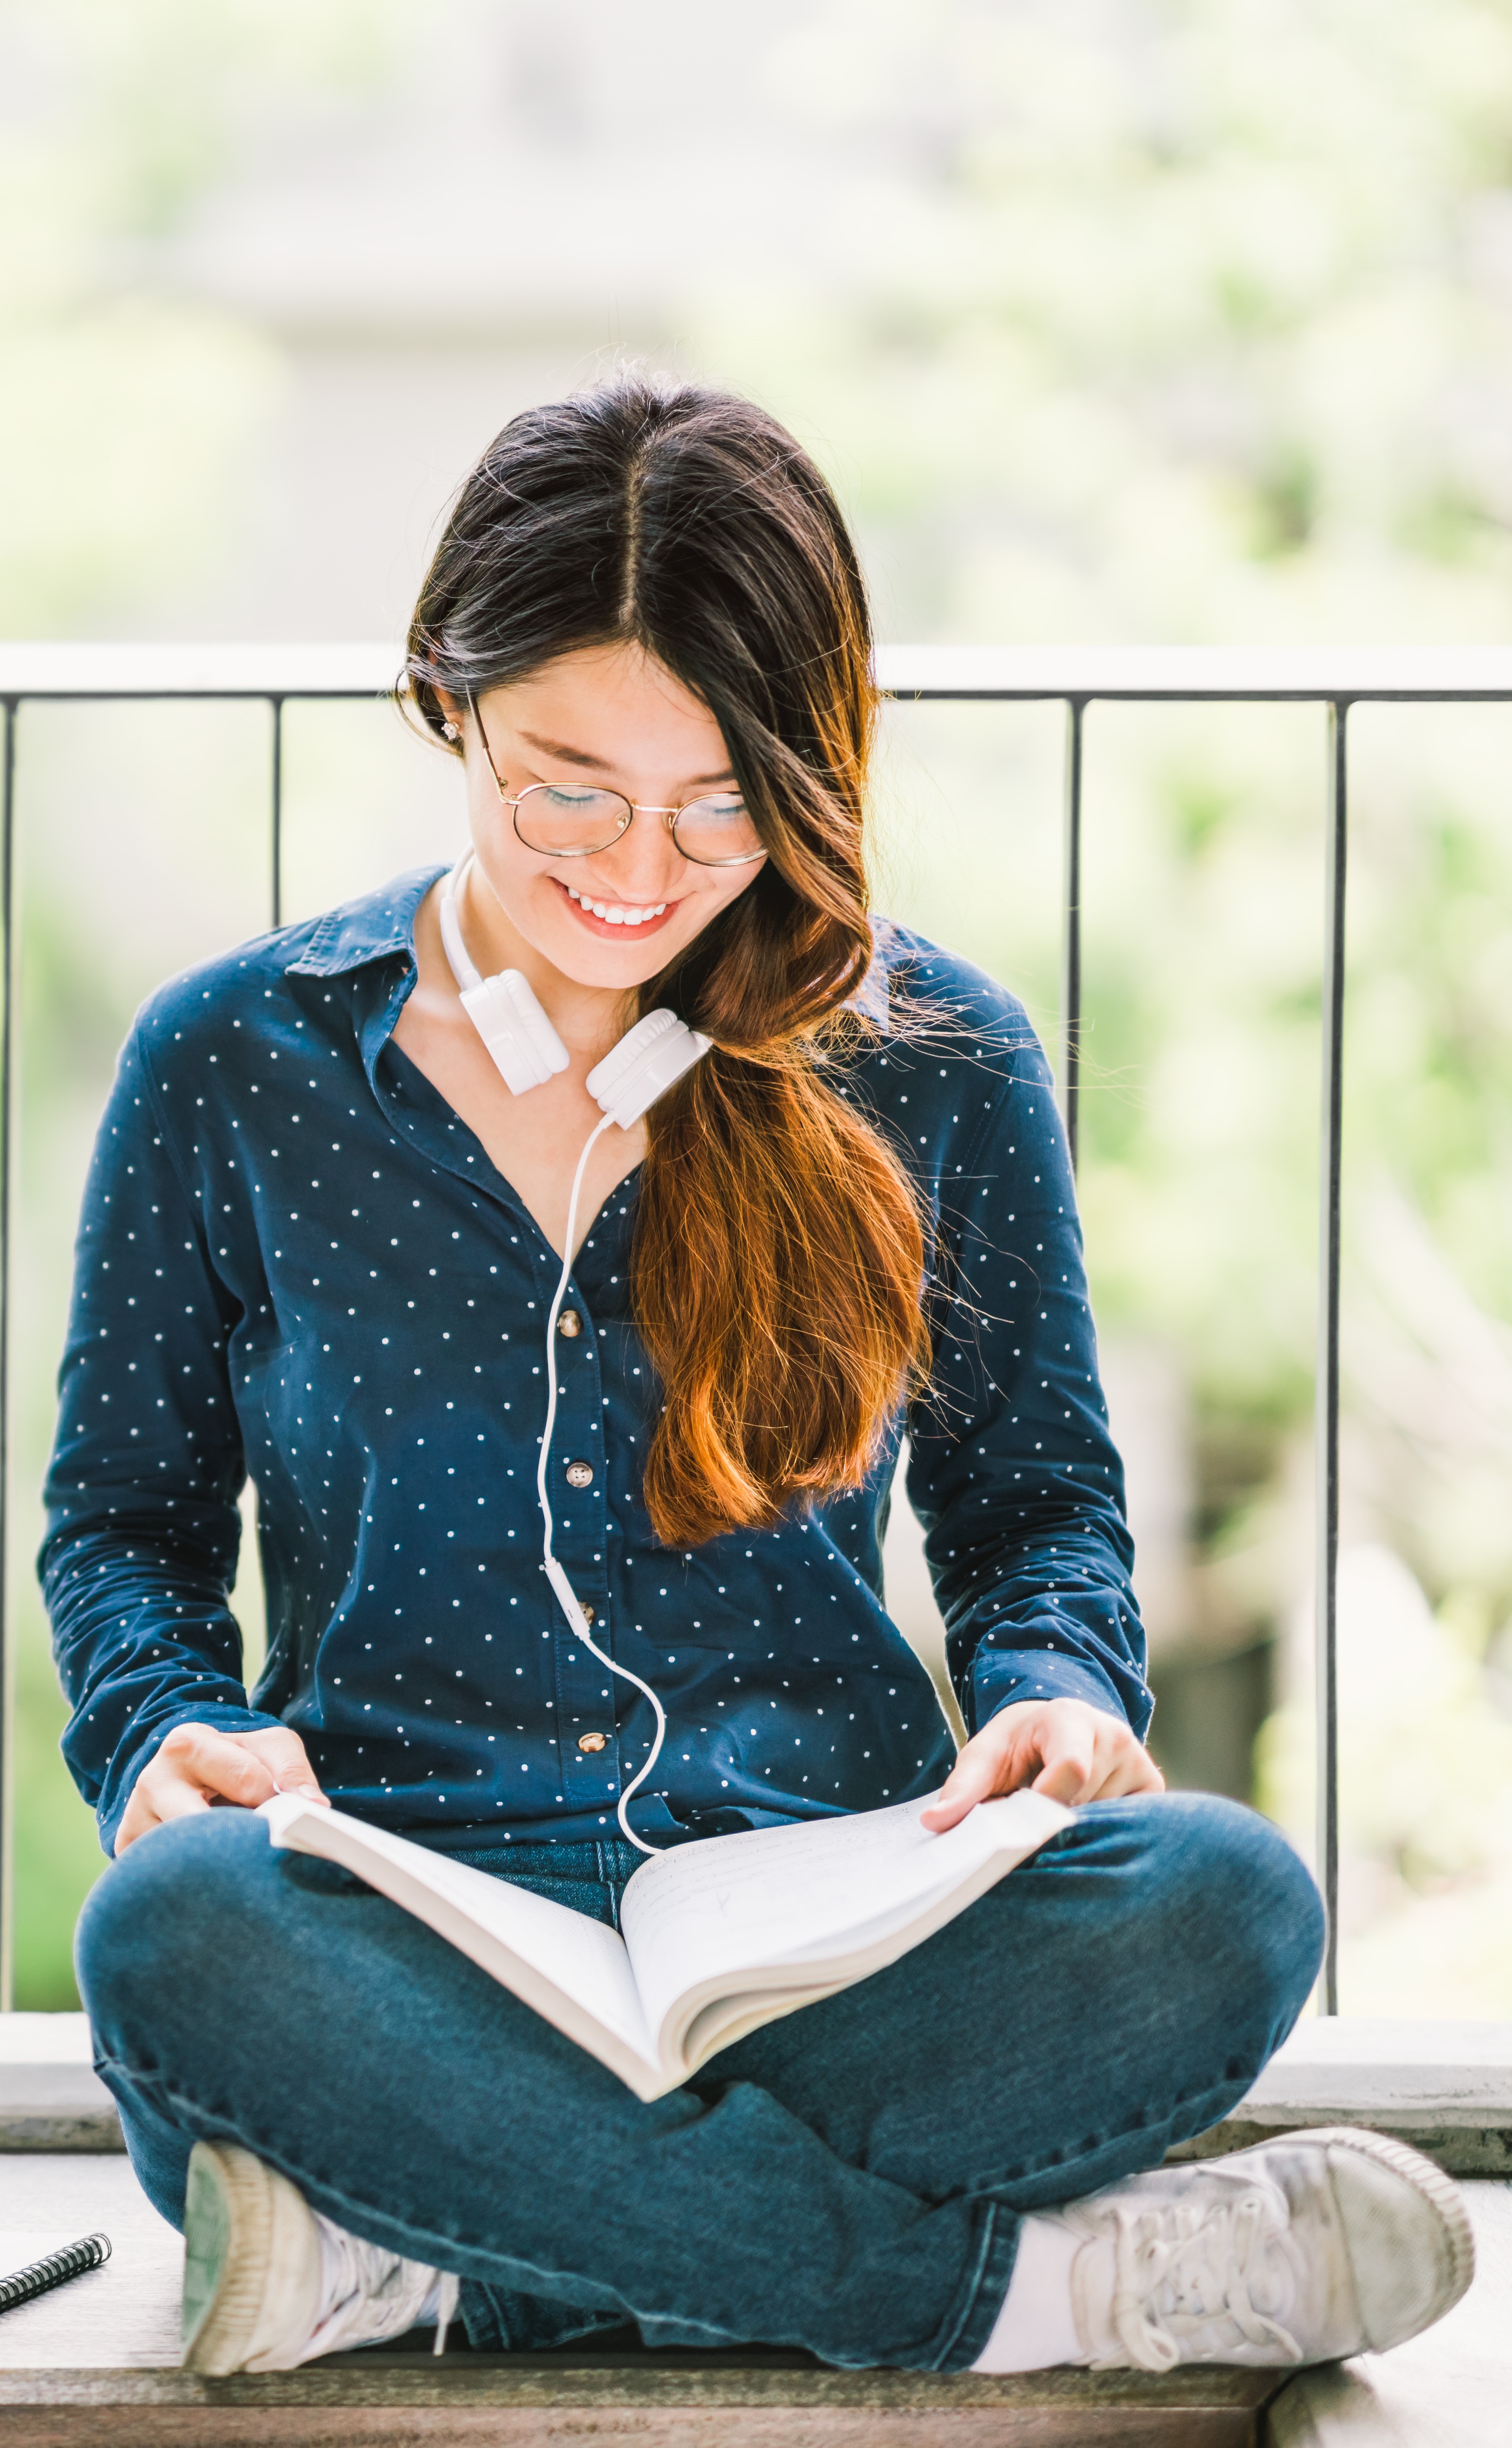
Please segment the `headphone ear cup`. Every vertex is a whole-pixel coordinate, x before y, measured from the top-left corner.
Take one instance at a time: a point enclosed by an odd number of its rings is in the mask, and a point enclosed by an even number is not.
[[[585,1085],[603,1112],[622,1129],[628,1129],[658,1099],[702,1058],[713,1042],[692,1030],[671,1011],[662,1007],[645,1016],[587,1076]]]
[[[511,1093],[521,1095],[567,1068],[570,1056],[522,972],[506,969],[462,991],[460,999]]]
[[[469,850],[448,879],[440,901],[439,919],[445,951],[459,989],[461,1003],[512,1095],[522,1095],[568,1068],[570,1056],[524,974],[516,968],[480,977],[462,934],[455,894],[473,855]],[[646,1015],[587,1075],[586,1086],[606,1117],[626,1130],[709,1049],[711,1041],[689,1029],[672,1011],[662,1008]]]

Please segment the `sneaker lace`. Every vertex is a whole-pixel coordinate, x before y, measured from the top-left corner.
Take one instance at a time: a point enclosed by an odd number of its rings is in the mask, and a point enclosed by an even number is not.
[[[443,2354],[449,2325],[455,2312],[459,2284],[457,2276],[402,2257],[356,2236],[321,2216],[321,2301],[326,2308],[306,2347],[302,2360],[400,2336],[433,2310],[437,2322],[434,2354]]]
[[[1246,2344],[1278,2348],[1287,2361],[1302,2361],[1301,2349],[1292,2335],[1255,2301],[1256,2294],[1274,2298],[1277,2278],[1276,2250],[1282,2244],[1273,2208],[1259,2191],[1250,2190],[1226,2198],[1189,2199],[1170,2207],[1112,2202],[1107,2207],[1114,2225],[1115,2276],[1110,2321],[1132,2362],[1149,2371],[1167,2372],[1182,2358],[1184,2342],[1215,2321],[1229,2320]],[[1080,2281],[1083,2256],[1079,2254],[1072,2284]]]

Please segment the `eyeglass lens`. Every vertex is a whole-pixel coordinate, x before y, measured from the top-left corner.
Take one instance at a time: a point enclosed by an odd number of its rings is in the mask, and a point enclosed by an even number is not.
[[[515,828],[522,842],[541,854],[560,856],[585,855],[610,847],[627,830],[635,813],[630,802],[615,792],[537,783],[520,794],[515,809]],[[680,852],[695,863],[718,865],[744,860],[758,853],[762,845],[741,799],[733,793],[699,798],[680,808],[672,831]]]

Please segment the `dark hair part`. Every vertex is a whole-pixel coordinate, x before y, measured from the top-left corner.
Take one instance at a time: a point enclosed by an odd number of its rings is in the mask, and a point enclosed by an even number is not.
[[[715,1041],[712,1053],[650,1112],[632,1250],[632,1308],[665,1402],[646,1464],[644,1495],[656,1533],[668,1543],[696,1543],[729,1528],[770,1525],[793,1500],[838,1492],[863,1478],[911,1372],[928,1359],[921,1306],[925,1246],[914,1195],[899,1162],[874,1130],[825,1082],[818,1058],[873,956],[863,841],[866,782],[875,717],[870,614],[857,557],[833,495],[813,463],[775,418],[734,395],[622,373],[568,400],[525,412],[505,428],[462,488],[423,585],[408,640],[407,686],[435,734],[447,718],[438,689],[465,701],[584,646],[636,642],[710,708],[769,858],[753,882],[640,994],[642,1012],[666,1003]]]

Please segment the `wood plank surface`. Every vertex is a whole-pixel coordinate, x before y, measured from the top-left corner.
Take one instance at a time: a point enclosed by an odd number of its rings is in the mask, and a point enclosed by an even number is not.
[[[0,2156],[0,2266],[7,2269],[99,2227],[112,2237],[113,2259],[102,2268],[0,2317],[0,2448],[360,2448],[367,2442],[499,2443],[499,2448],[557,2448],[586,2441],[609,2448],[869,2448],[894,2438],[906,2448],[1254,2448],[1257,2412],[1278,2384],[1278,2374],[1180,2372],[1167,2378],[1065,2371],[1004,2379],[883,2372],[838,2373],[775,2354],[508,2357],[367,2354],[332,2358],[296,2373],[205,2381],[177,2369],[182,2240],[148,2206],[122,2155]]]
[[[1262,2436],[1272,2448],[1492,2448],[1512,2443],[1512,2185],[1466,2186],[1478,2239],[1478,2277],[1465,2302],[1432,2331],[1394,2352],[1296,2376],[1221,2369],[1151,2376],[1061,2371],[1005,2379],[791,2368],[781,2357],[505,2357],[369,2354],[330,2359],[297,2373],[204,2381],[177,2369],[182,2240],[145,2203],[122,2155],[0,2156],[0,2267],[7,2269],[99,2227],[113,2238],[110,2264],[0,2318],[0,2448],[361,2448],[361,2442],[497,2442],[504,2448],[565,2448],[569,2441],[619,2448],[862,2448],[894,2439],[905,2448],[1251,2448]]]
[[[1219,2371],[1169,2376],[1062,2372],[1008,2378],[750,2368],[699,2357],[646,2359],[618,2364],[468,2356],[427,2368],[427,2358],[338,2357],[297,2373],[210,2381],[177,2373],[0,2374],[0,2438],[10,2448],[250,2448],[268,2441],[306,2448],[353,2448],[367,2442],[499,2443],[499,2448],[545,2448],[584,2439],[610,2448],[864,2448],[895,2440],[901,2448],[1254,2448],[1257,2415],[1278,2376]]]
[[[98,2228],[111,2238],[112,2257],[105,2266],[0,2315],[0,2370],[18,2367],[161,2366],[176,2364],[179,2355],[182,2239],[148,2204],[124,2153],[63,2155],[0,2154],[0,2275]]]

